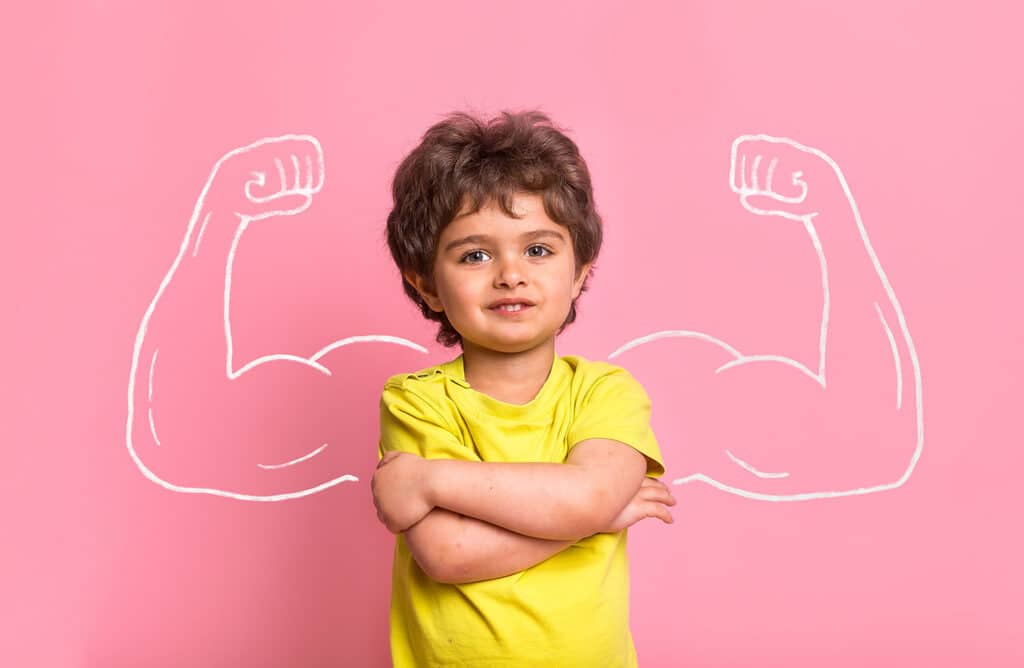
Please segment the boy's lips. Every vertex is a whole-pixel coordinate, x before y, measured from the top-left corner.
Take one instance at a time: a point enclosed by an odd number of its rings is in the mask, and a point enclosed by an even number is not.
[[[515,305],[519,304],[525,307],[533,306],[535,304],[529,300],[518,298],[506,298],[493,302],[487,307],[491,309],[496,309],[503,306]]]
[[[535,305],[531,302],[525,299],[507,298],[492,303],[488,308],[493,312],[503,315],[514,315],[523,313]]]

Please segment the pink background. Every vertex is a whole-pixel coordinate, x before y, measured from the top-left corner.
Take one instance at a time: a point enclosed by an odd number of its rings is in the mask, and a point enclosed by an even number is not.
[[[597,274],[558,350],[601,360],[629,340],[666,329],[703,331],[744,351],[792,357],[815,369],[823,289],[813,246],[798,222],[750,214],[730,186],[730,145],[740,134],[767,133],[822,150],[842,169],[912,338],[923,383],[914,384],[907,341],[895,335],[903,366],[903,408],[893,414],[893,358],[871,303],[880,293],[836,180],[811,153],[785,153],[805,169],[832,278],[835,372],[824,394],[800,373],[715,386],[714,355],[681,338],[664,339],[614,358],[647,384],[670,481],[700,472],[776,499],[758,500],[699,481],[676,485],[675,525],[642,523],[631,531],[633,630],[642,666],[1011,666],[1024,660],[1020,468],[1024,319],[1021,314],[1021,158],[1024,153],[1021,12],[1009,3],[779,2],[602,3],[191,3],[65,2],[21,5],[5,28],[4,183],[4,434],[1,663],[13,666],[385,666],[391,537],[375,520],[367,484],[376,459],[377,399],[384,377],[451,358],[405,298],[382,238],[393,170],[426,128],[451,109],[543,108],[576,139],[591,167],[607,235]],[[391,334],[427,347],[427,354],[383,341],[340,347],[321,359],[331,377],[283,359],[227,382],[222,311],[231,206],[239,201],[239,174],[219,174],[202,259],[179,271],[148,325],[141,365],[161,349],[153,399],[163,443],[146,442],[145,374],[131,370],[142,321],[180,251],[199,196],[217,160],[236,147],[287,133],[313,134],[323,147],[326,179],[304,214],[254,222],[237,248],[230,301],[236,367],[274,352],[306,357],[346,336]],[[359,477],[291,500],[255,501],[173,489],[228,489],[263,497],[308,489],[343,474]],[[238,461],[286,462],[323,444],[323,454],[286,469],[239,472]],[[891,489],[836,498],[784,500],[791,492],[862,489],[902,480]],[[768,471],[786,467],[792,479],[760,480],[723,456],[723,447]],[[128,445],[165,485],[147,478]],[[699,435],[722,441],[701,450]]]

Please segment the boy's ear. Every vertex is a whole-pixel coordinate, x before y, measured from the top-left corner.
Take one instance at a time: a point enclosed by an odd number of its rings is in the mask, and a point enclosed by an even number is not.
[[[403,272],[403,277],[417,292],[426,303],[430,309],[436,312],[443,312],[444,310],[440,300],[435,292],[431,283],[418,274],[412,271]]]
[[[581,266],[578,271],[573,283],[573,299],[578,298],[581,292],[583,284],[588,276],[593,265],[593,262]]]

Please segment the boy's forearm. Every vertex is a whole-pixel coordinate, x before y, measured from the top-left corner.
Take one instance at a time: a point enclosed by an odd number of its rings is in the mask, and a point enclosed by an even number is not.
[[[572,541],[597,533],[608,519],[594,512],[593,495],[597,492],[583,467],[567,463],[497,463],[438,459],[429,461],[431,469],[428,479],[428,497],[432,505],[487,522],[525,536],[549,540]]]
[[[502,577],[519,572],[544,561],[572,545],[575,541],[553,541],[526,536],[474,518],[460,515],[441,508],[436,508],[404,535],[418,563],[431,578],[441,582],[459,584]]]

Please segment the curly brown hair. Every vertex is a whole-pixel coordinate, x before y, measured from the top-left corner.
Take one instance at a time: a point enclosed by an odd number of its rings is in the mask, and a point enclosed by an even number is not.
[[[519,193],[541,194],[546,214],[551,220],[567,228],[572,239],[577,272],[597,258],[602,240],[602,221],[595,207],[589,170],[576,145],[543,111],[532,110],[517,112],[502,111],[500,115],[485,121],[462,111],[453,112],[427,130],[420,142],[398,166],[392,184],[393,207],[387,218],[387,244],[401,273],[414,272],[431,286],[438,241],[442,230],[458,213],[471,214],[490,202],[497,202],[506,215],[519,218],[512,210],[514,196]],[[419,307],[424,317],[441,323],[436,340],[448,348],[462,341],[444,313],[432,311],[409,281],[403,280],[404,293]],[[577,318],[575,299],[558,333]],[[585,278],[581,293],[587,289]]]

